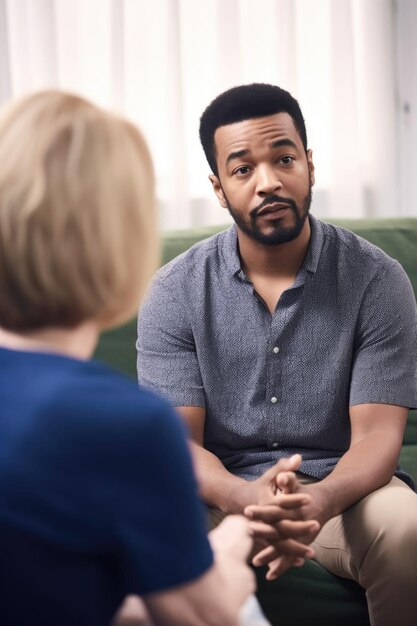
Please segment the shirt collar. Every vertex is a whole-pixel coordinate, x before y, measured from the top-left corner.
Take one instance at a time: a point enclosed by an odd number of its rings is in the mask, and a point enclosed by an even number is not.
[[[235,224],[234,224],[225,232],[225,236],[223,248],[223,258],[226,265],[228,269],[232,275],[238,275],[239,273],[243,273],[241,267],[240,258],[238,252],[237,232]]]
[[[324,226],[322,222],[310,214],[309,217],[311,232],[309,247],[303,266],[303,269],[314,274],[316,271],[319,263],[324,242]]]
[[[323,223],[310,214],[309,217],[311,232],[309,247],[305,260],[299,274],[307,271],[313,274],[316,272],[322,251],[324,240],[324,230]],[[223,257],[225,264],[232,275],[238,275],[240,278],[245,279],[245,275],[241,267],[240,258],[238,252],[237,231],[234,223],[225,233],[223,249]]]

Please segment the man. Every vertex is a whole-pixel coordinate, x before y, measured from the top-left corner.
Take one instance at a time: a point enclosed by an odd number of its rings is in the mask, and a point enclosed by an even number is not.
[[[416,307],[413,291],[402,267],[374,246],[343,229],[322,223],[309,214],[315,167],[299,105],[289,93],[272,85],[255,84],[237,87],[218,96],[201,116],[200,137],[213,174],[209,178],[221,205],[230,211],[235,223],[231,229],[195,246],[158,272],[138,321],[138,369],[140,381],[164,393],[182,414],[190,430],[202,496],[208,505],[222,513],[246,512],[259,536],[270,544],[255,556],[255,564],[269,564],[269,578],[274,578],[307,555],[299,552],[300,542],[312,542],[316,559],[334,574],[355,580],[366,589],[371,623],[375,626],[414,625],[417,606],[415,567],[417,556],[417,500],[410,477],[396,467],[409,407],[416,407]],[[302,519],[316,522],[303,537],[295,533],[299,511],[284,520],[265,484],[265,477],[278,459],[299,452],[303,458],[297,478],[284,485],[276,478],[281,491],[310,494],[311,502],[303,507]]]

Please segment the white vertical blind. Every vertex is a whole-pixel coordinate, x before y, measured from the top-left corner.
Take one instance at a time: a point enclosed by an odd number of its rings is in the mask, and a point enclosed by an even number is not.
[[[411,0],[237,0],[0,0],[0,102],[32,90],[51,86],[76,91],[129,117],[141,127],[150,145],[157,175],[161,228],[166,229],[227,222],[228,214],[218,206],[207,178],[209,169],[198,141],[199,116],[216,94],[234,85],[250,82],[271,82],[290,90],[302,106],[316,166],[316,181],[312,210],[321,217],[417,214],[416,167],[415,147],[417,140],[417,73],[411,70],[417,51],[417,2]]]
[[[405,215],[417,215],[417,209],[417,116],[417,73],[415,69],[415,61],[417,57],[417,0],[398,0],[395,4],[396,9],[397,57],[398,78],[397,103],[399,113],[397,130],[399,138],[400,156],[396,166],[391,162],[390,155],[386,155],[391,170],[390,174],[399,182],[399,192],[395,199],[394,206],[399,212]]]

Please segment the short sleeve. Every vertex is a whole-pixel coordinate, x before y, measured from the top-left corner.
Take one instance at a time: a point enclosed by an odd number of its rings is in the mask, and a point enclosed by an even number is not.
[[[380,266],[365,290],[360,309],[355,340],[351,380],[350,399],[350,406],[366,403],[390,404],[412,408],[417,406],[416,355],[417,336],[416,303],[412,287],[406,273],[397,261],[386,258],[385,263]]]
[[[125,593],[146,594],[187,583],[202,575],[213,563],[212,553],[207,537],[207,526],[205,509],[199,498],[190,455],[186,441],[185,430],[172,409],[160,400],[163,410],[147,410],[146,425],[141,427],[136,437],[133,428],[129,434],[131,440],[130,453],[124,458],[123,473],[119,476],[120,484],[116,486],[117,499],[112,505],[118,507],[116,515],[116,536],[122,563]]]
[[[159,392],[175,406],[194,406],[205,407],[205,396],[192,328],[185,308],[177,296],[173,293],[168,280],[160,280],[157,275],[139,312],[138,319],[137,356],[137,369],[139,383],[148,388]]]

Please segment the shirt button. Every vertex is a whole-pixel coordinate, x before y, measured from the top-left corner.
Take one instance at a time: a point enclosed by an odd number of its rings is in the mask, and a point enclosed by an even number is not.
[[[277,442],[273,442],[272,445],[273,448],[277,448],[278,447],[278,443]]]
[[[279,349],[280,351],[279,347],[275,346],[273,349],[273,351],[275,354],[279,353]]]
[[[275,404],[278,401],[276,397],[275,396],[271,398],[271,403]]]

